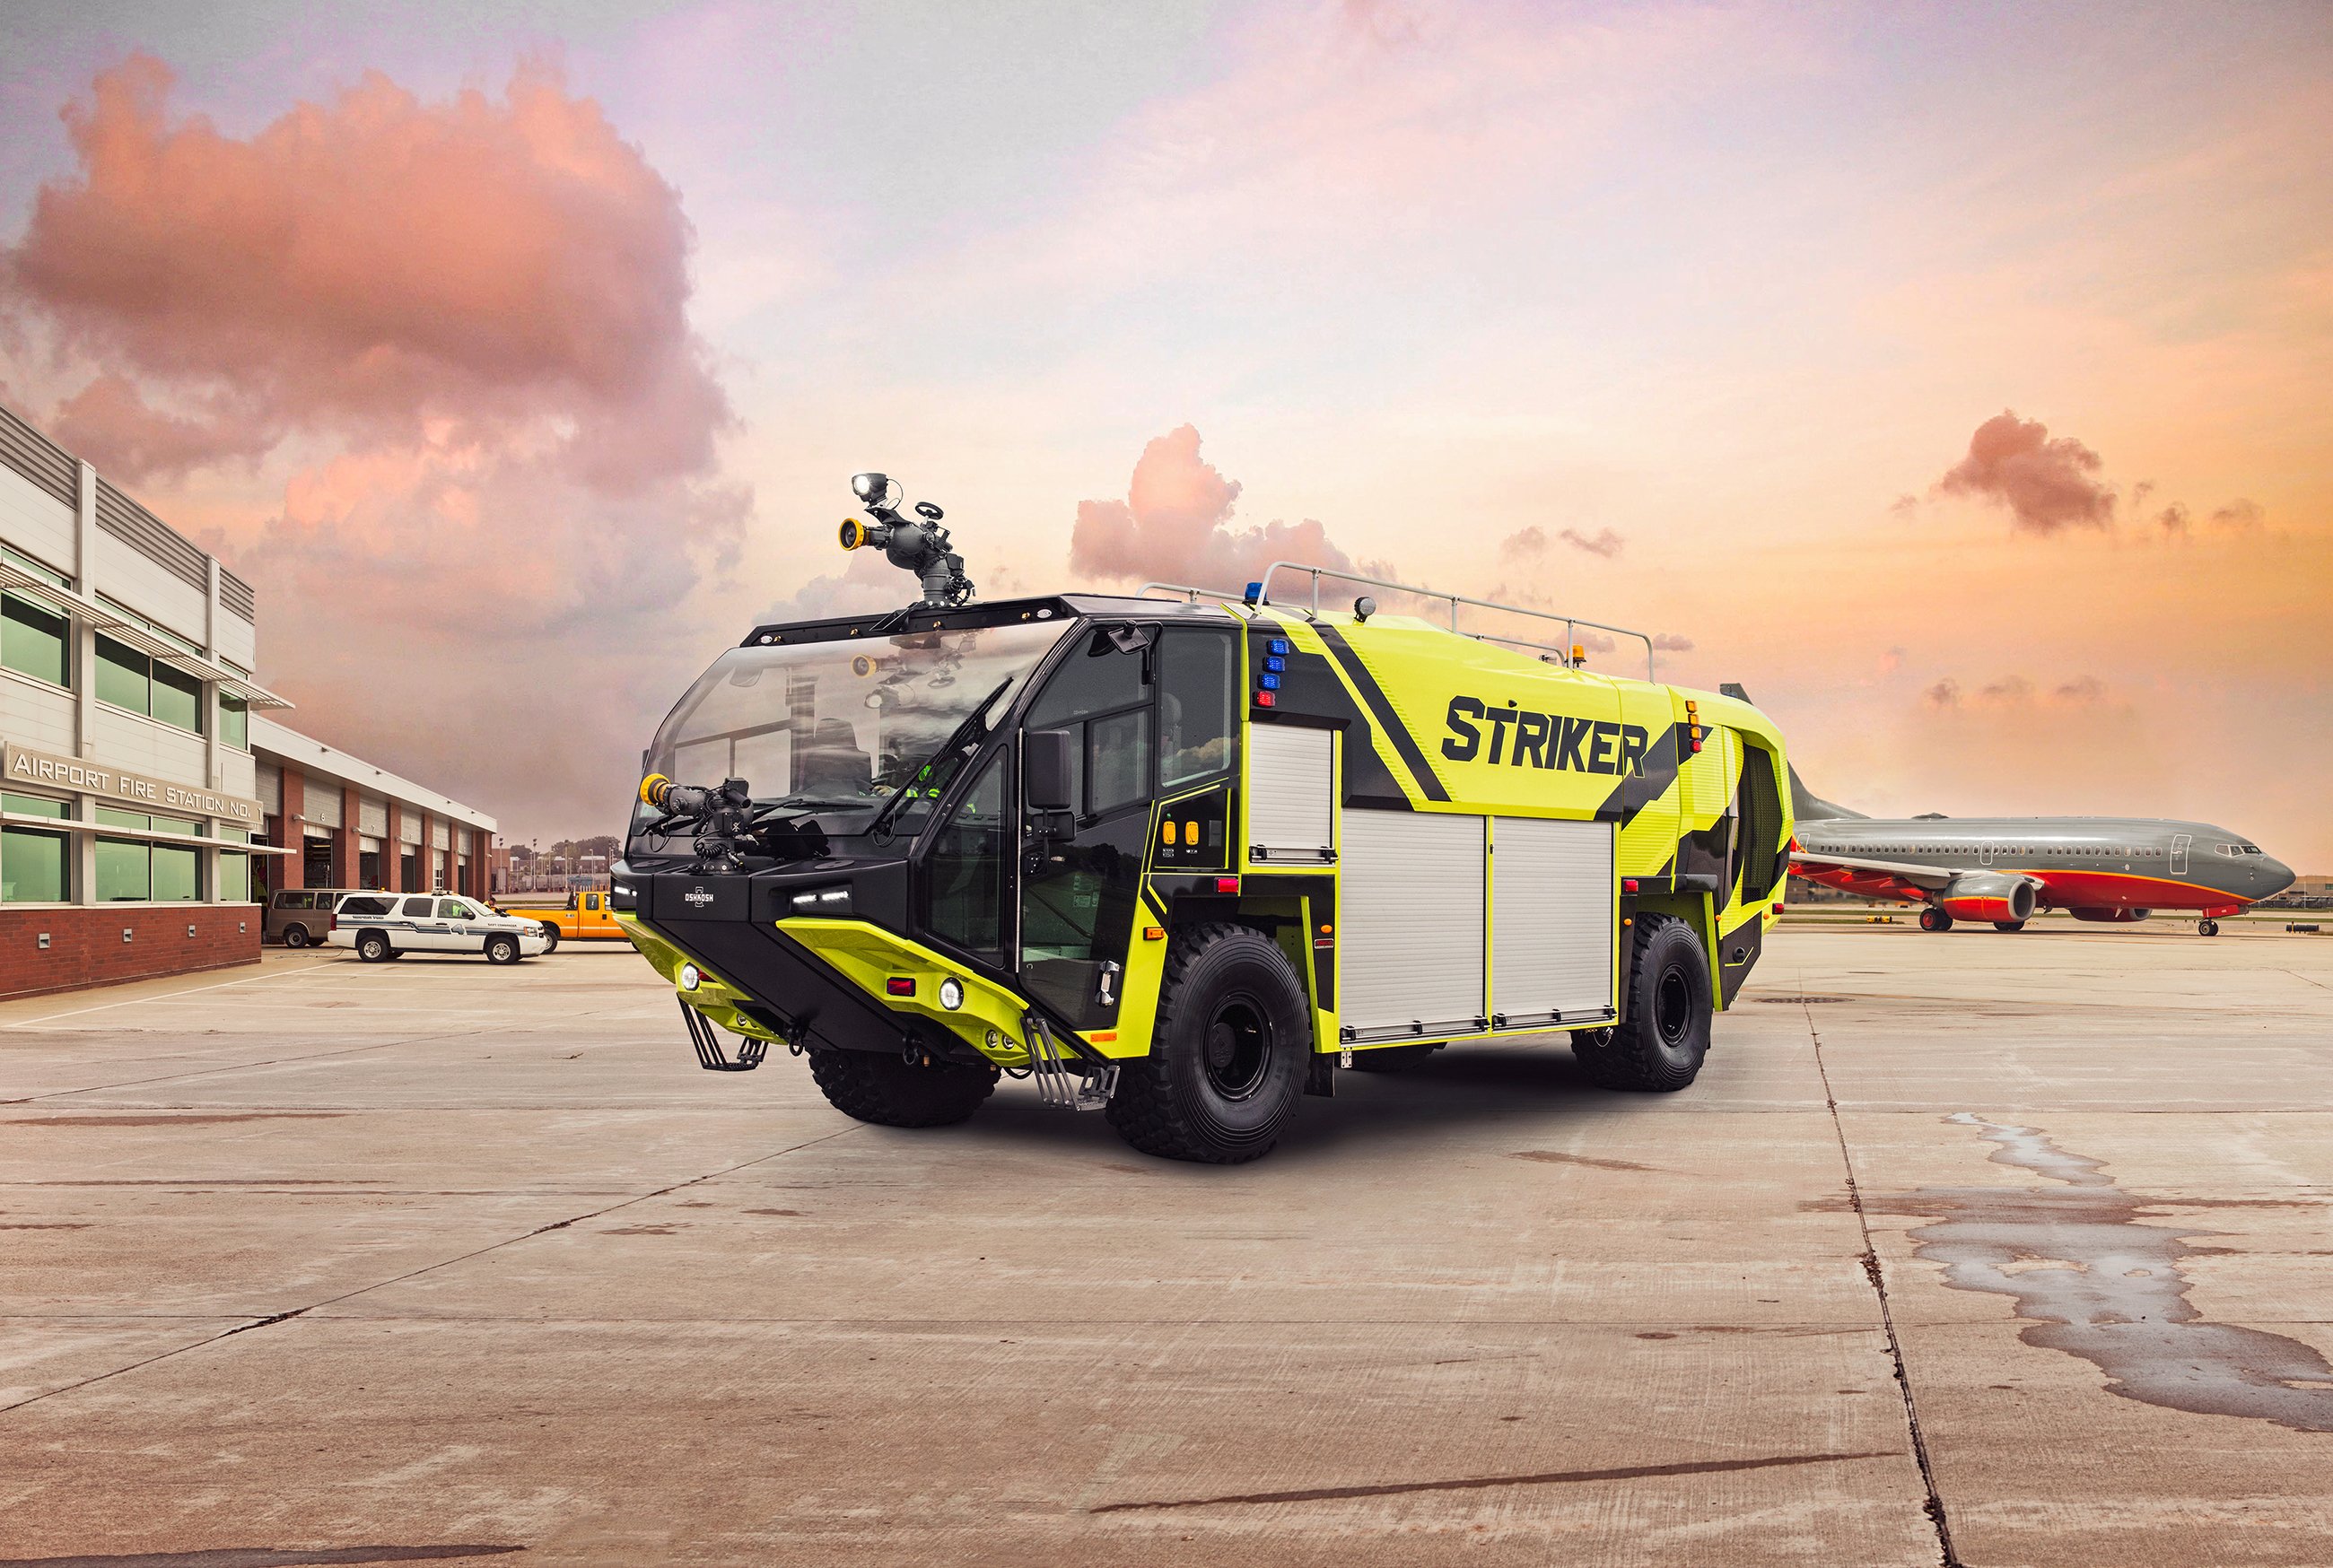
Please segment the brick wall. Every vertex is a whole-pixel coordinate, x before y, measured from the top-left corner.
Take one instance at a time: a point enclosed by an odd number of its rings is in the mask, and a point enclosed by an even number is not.
[[[259,905],[188,905],[174,906],[93,906],[20,910],[0,907],[0,999],[70,990],[129,980],[258,963],[263,917]],[[51,940],[45,951],[38,944],[43,932]],[[130,942],[121,940],[125,927],[132,933]]]

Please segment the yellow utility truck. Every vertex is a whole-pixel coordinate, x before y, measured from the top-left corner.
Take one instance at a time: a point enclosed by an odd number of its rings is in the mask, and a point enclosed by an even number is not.
[[[1238,592],[1152,585],[1138,596],[1060,595],[974,603],[934,506],[900,517],[891,481],[870,473],[853,483],[873,521],[844,524],[845,547],[878,547],[923,580],[924,601],[886,614],[755,627],[688,689],[657,733],[611,894],[617,921],[672,984],[701,1065],[733,1071],[758,1066],[776,1044],[802,1056],[830,1103],[860,1120],[909,1127],[969,1117],[1003,1076],[1032,1076],[1046,1103],[1103,1112],[1128,1143],[1159,1156],[1230,1163],[1267,1152],[1309,1094],[1333,1094],[1338,1069],[1398,1070],[1466,1042],[1562,1033],[1588,1076],[1618,1090],[1673,1091],[1690,1085],[1781,904],[1792,825],[1781,736],[1747,703],[1657,683],[1647,638],[1643,680],[1585,667],[1577,620],[1285,562]],[[1321,606],[1324,578],[1433,605],[1429,617]],[[1493,617],[1561,621],[1561,640],[1540,643],[1462,626]]]
[[[551,942],[545,951],[554,951],[562,940],[627,940],[628,929],[615,919],[610,896],[600,891],[571,891],[563,908],[553,910],[525,910],[522,917],[537,921]]]

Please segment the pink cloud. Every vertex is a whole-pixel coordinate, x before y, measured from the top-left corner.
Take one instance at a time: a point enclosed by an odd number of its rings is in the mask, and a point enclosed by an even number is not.
[[[1200,457],[1200,434],[1187,424],[1148,442],[1136,464],[1126,500],[1081,501],[1071,531],[1070,570],[1118,583],[1162,580],[1236,591],[1276,559],[1289,559],[1352,570],[1353,560],[1328,539],[1323,524],[1309,519],[1295,524],[1275,521],[1258,528],[1234,528],[1231,519],[1241,488]]]
[[[44,322],[62,357],[99,374],[56,412],[57,433],[121,482],[163,483],[222,462],[299,454],[276,506],[209,516],[213,545],[260,589],[263,674],[301,705],[292,722],[526,825],[616,825],[638,747],[693,671],[734,636],[675,629],[674,608],[734,558],[751,494],[718,479],[713,444],[734,418],[686,319],[692,235],[676,192],[587,99],[571,97],[554,70],[522,65],[499,98],[475,90],[427,103],[376,72],[326,103],[298,103],[245,139],[169,110],[169,69],[140,54],[97,76],[91,95],[62,111],[78,168],[41,188],[22,241],[0,257],[0,291],[19,316]]]
[[[676,193],[587,100],[569,97],[555,70],[523,65],[499,101],[474,90],[429,105],[375,72],[327,105],[299,104],[245,141],[223,135],[203,117],[173,119],[168,101],[173,73],[140,53],[96,77],[91,97],[62,111],[79,166],[77,177],[43,186],[24,238],[5,257],[6,290],[50,317],[69,345],[116,370],[229,395],[267,427],[362,428],[407,436],[432,416],[494,427],[518,416],[555,416],[572,425],[562,459],[595,484],[624,485],[706,467],[728,406],[683,318],[691,235]]]
[[[2114,491],[2096,477],[2102,464],[2098,454],[2072,436],[2050,437],[2045,425],[2007,412],[1981,423],[1971,438],[1967,454],[1944,475],[1935,487],[1940,493],[1982,500],[2008,509],[2017,528],[2048,535],[2073,526],[2106,528],[2113,521]]]

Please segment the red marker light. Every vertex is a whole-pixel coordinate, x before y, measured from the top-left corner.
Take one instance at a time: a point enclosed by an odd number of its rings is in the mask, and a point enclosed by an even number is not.
[[[1271,691],[1260,690],[1254,693],[1255,705],[1267,708],[1276,707],[1277,693]]]
[[[911,977],[890,977],[886,980],[886,991],[889,996],[912,997],[916,992],[916,980]]]
[[[1224,876],[1216,878],[1215,891],[1220,894],[1238,894],[1240,887],[1239,878],[1235,876]]]
[[[1622,891],[1626,894],[1634,894],[1639,893],[1639,880],[1635,878],[1625,878],[1621,883]]]

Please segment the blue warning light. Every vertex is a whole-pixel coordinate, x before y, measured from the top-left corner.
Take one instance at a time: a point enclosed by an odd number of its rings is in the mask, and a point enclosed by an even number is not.
[[[1260,676],[1260,685],[1266,690],[1278,690],[1281,684],[1281,675],[1268,673]]]
[[[1272,655],[1264,659],[1264,668],[1268,671],[1277,673],[1284,671],[1287,663],[1283,657]]]
[[[1284,638],[1272,638],[1267,645],[1267,653],[1273,655],[1285,655],[1291,652],[1291,645],[1289,640]]]

